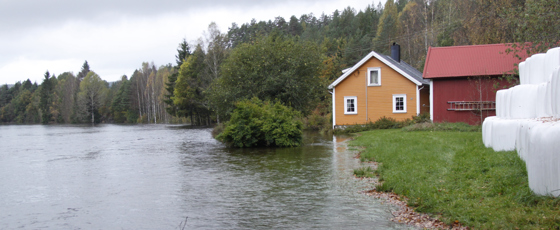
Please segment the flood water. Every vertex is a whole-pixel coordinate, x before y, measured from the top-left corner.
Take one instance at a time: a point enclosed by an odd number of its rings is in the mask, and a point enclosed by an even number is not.
[[[180,223],[186,221],[185,229],[397,229],[405,227],[390,221],[390,207],[360,192],[371,189],[370,185],[352,177],[352,169],[359,167],[359,161],[343,147],[345,142],[333,141],[333,137],[307,133],[303,147],[278,149],[263,148],[255,149],[229,149],[212,138],[208,128],[195,129],[182,126],[162,125],[126,126],[113,125],[87,126],[9,126],[0,126],[0,229],[180,229]]]

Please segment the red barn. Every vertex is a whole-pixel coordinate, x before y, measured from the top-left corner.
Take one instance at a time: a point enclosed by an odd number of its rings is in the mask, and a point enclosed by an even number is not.
[[[433,122],[465,122],[473,125],[480,124],[488,116],[495,116],[495,96],[498,89],[511,86],[509,82],[502,78],[505,74],[513,74],[516,66],[527,57],[523,57],[521,61],[511,53],[506,52],[509,46],[505,44],[491,44],[487,45],[458,46],[444,47],[430,47],[427,54],[424,70],[423,77],[431,81],[430,90],[430,114]]]

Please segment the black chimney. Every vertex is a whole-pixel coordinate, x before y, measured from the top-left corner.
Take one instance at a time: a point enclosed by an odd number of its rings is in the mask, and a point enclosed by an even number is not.
[[[393,59],[398,62],[400,63],[400,45],[396,44],[396,42],[395,41],[391,47],[391,55],[392,59]]]

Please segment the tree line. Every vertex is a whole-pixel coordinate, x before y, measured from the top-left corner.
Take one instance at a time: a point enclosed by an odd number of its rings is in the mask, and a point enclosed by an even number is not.
[[[467,45],[519,42],[525,46],[511,48],[516,51],[541,52],[552,46],[558,46],[560,26],[560,13],[559,0],[505,0],[494,1],[474,0],[387,0],[384,5],[370,5],[359,11],[351,7],[318,16],[307,14],[287,19],[279,17],[266,21],[253,21],[239,25],[233,23],[226,32],[221,32],[215,23],[210,24],[204,36],[193,42],[182,41],[177,50],[176,63],[157,67],[152,63],[143,63],[130,77],[124,76],[120,81],[109,83],[90,70],[87,61],[76,76],[71,71],[55,76],[47,72],[41,84],[26,81],[0,87],[0,121],[18,123],[78,123],[103,122],[126,123],[154,123],[187,122],[198,125],[205,125],[229,119],[236,102],[256,97],[262,100],[276,100],[299,111],[311,121],[326,122],[330,119],[316,119],[329,116],[331,101],[326,86],[339,76],[342,70],[352,66],[372,50],[385,54],[390,54],[390,45],[395,42],[401,45],[401,59],[422,71],[428,47],[438,46]]]
[[[105,81],[91,69],[86,60],[77,76],[70,72],[65,72],[57,76],[46,71],[42,84],[32,83],[29,79],[23,82],[17,82],[14,86],[3,85],[0,89],[0,122],[24,124],[41,123],[45,124],[56,123],[98,123],[103,122],[126,123],[168,123],[173,121],[173,117],[165,111],[166,107],[163,101],[166,95],[165,86],[168,77],[173,71],[173,67],[169,65],[156,68],[154,64],[142,63],[142,67],[134,71],[131,77],[123,76],[120,81],[109,83]]]

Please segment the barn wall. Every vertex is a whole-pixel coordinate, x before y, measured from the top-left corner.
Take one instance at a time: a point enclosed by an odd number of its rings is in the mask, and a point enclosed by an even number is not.
[[[447,111],[450,106],[449,101],[495,101],[495,96],[498,89],[494,86],[499,85],[499,87],[510,86],[508,82],[504,80],[500,80],[497,76],[491,77],[474,77],[452,78],[437,78],[433,79],[433,94],[434,108],[433,112],[434,122],[464,122],[473,125],[480,125],[484,119],[489,116],[495,116],[495,110],[481,111]]]

